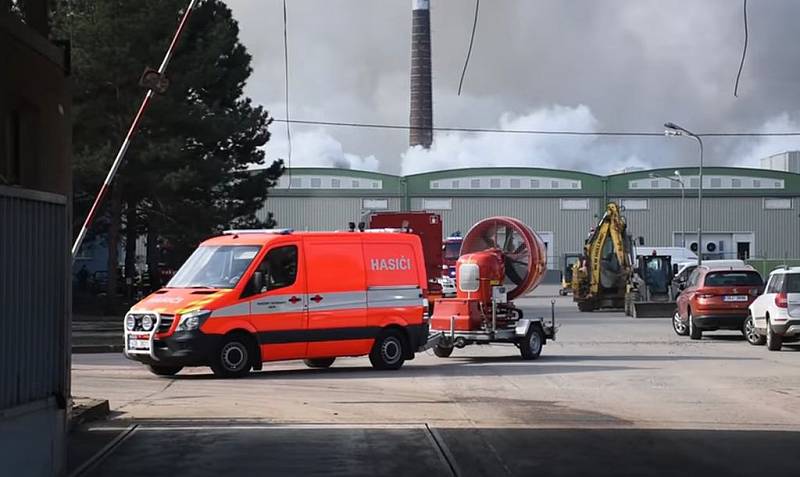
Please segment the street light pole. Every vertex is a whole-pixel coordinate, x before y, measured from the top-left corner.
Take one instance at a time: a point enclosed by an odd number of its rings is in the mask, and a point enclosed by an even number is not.
[[[698,141],[700,154],[699,173],[698,204],[698,226],[697,230],[698,244],[698,266],[702,265],[702,255],[703,251],[702,244],[702,213],[703,173],[704,151],[704,147],[701,137],[686,129],[671,122],[668,122],[663,125],[666,129],[665,134],[669,136],[679,136],[686,135]]]

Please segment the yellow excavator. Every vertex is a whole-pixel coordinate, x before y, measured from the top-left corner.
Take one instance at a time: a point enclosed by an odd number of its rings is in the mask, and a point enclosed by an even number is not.
[[[573,301],[576,302],[580,311],[587,312],[602,308],[624,308],[627,290],[634,262],[632,237],[627,233],[627,224],[616,203],[611,202],[606,205],[606,210],[596,227],[593,228],[585,242],[582,256],[573,264],[572,283]]]

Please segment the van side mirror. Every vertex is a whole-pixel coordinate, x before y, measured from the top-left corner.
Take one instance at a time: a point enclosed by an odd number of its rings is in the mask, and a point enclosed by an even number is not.
[[[673,264],[672,267],[672,271],[673,275],[677,275],[678,273],[678,266],[677,264]]]
[[[256,271],[253,275],[253,293],[261,293],[264,287],[265,279],[264,272],[260,271]]]

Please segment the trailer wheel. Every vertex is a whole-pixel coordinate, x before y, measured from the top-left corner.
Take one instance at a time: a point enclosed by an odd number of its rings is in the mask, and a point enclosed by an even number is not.
[[[434,353],[437,357],[444,358],[450,357],[453,351],[455,347],[452,346],[444,346],[437,344],[433,349]]]
[[[393,329],[389,329],[382,332],[375,341],[369,357],[371,363],[374,368],[380,370],[396,370],[402,367],[405,360],[406,352],[406,345],[402,335],[399,331]]]
[[[321,358],[305,359],[304,362],[308,368],[328,368],[334,363],[335,359],[333,356],[328,358]]]
[[[536,325],[530,325],[528,332],[525,336],[519,343],[519,347],[522,358],[526,360],[533,360],[538,358],[542,350],[545,338],[540,326]]]
[[[210,366],[214,374],[219,377],[228,378],[237,378],[242,377],[248,374],[252,366],[252,359],[254,355],[252,340],[247,334],[237,332],[225,336],[216,351],[212,357]]]
[[[590,301],[586,300],[588,301],[580,301],[577,303],[579,311],[582,312],[590,312],[594,310],[594,304]]]
[[[160,376],[173,376],[182,370],[183,366],[172,366],[152,365],[148,365],[148,368],[151,373]]]

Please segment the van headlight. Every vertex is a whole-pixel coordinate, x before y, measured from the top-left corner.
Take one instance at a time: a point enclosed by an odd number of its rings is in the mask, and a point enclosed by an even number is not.
[[[149,314],[142,315],[141,321],[142,329],[145,331],[151,331],[155,324],[157,318],[153,315]]]
[[[125,322],[125,326],[128,331],[133,331],[135,327],[136,321],[135,317],[130,314],[126,316]]]
[[[207,318],[211,315],[211,311],[207,310],[196,310],[182,315],[178,325],[176,331],[190,331],[198,329]]]

